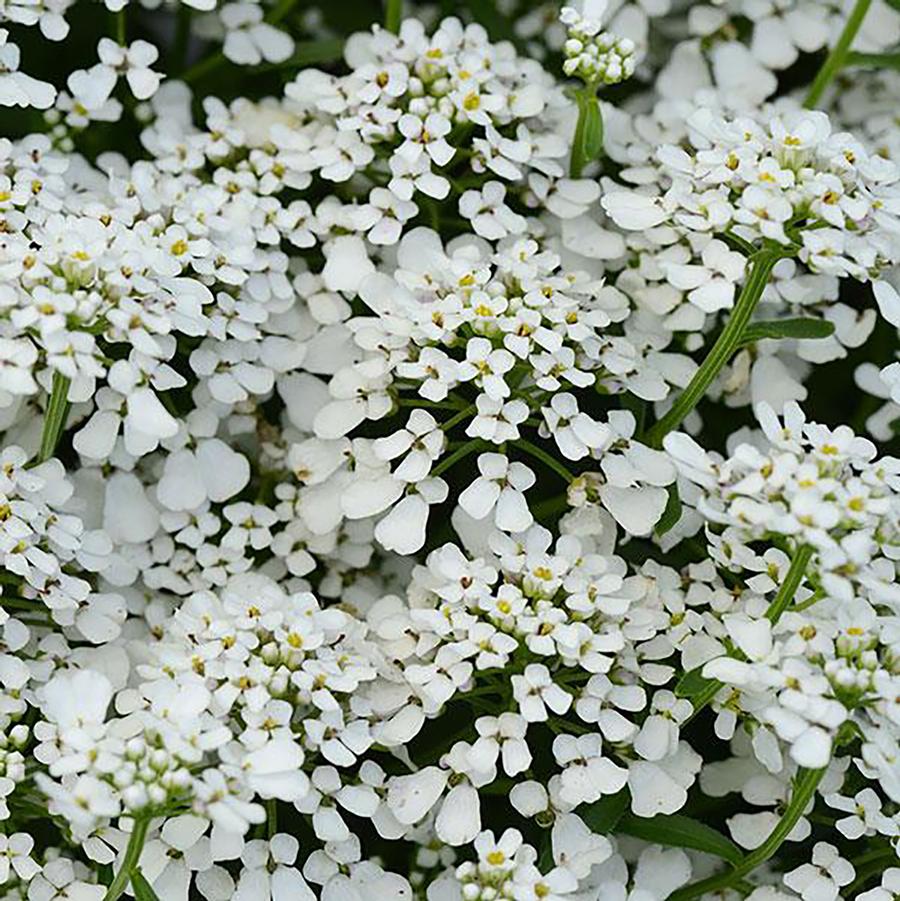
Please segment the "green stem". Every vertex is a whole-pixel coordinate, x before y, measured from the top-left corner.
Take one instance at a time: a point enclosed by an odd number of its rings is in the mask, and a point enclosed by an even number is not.
[[[445,432],[450,430],[456,425],[466,419],[469,418],[476,409],[476,404],[471,404],[457,413],[448,420],[440,425],[440,429]]]
[[[807,545],[800,545],[795,552],[788,571],[775,597],[767,609],[765,616],[774,625],[780,618],[791,602],[804,577],[808,565],[814,552],[813,546]]]
[[[827,768],[815,769],[817,770],[799,769],[795,777],[792,797],[780,820],[761,846],[746,856],[740,863],[727,872],[709,877],[691,884],[669,895],[668,901],[685,901],[709,893],[716,893],[732,887],[776,853],[796,825],[814,794]]]
[[[68,411],[68,393],[70,385],[70,379],[57,370],[53,374],[51,394],[46,409],[42,432],[38,462],[43,462],[52,457],[63,429]]]
[[[661,447],[663,438],[679,426],[704,396],[739,344],[744,331],[765,289],[774,266],[786,254],[783,249],[760,251],[750,259],[750,272],[736,303],[720,335],[687,386],[676,399],[669,411],[648,431],[645,442],[655,448]]]
[[[814,551],[810,545],[800,545],[796,550],[790,564],[789,569],[774,598],[767,609],[765,615],[774,626],[791,602],[804,577],[808,565]],[[686,723],[695,718],[715,697],[726,683],[713,679],[699,692],[690,699],[694,708]],[[732,656],[736,659],[746,660],[745,654],[737,650]]]
[[[570,483],[575,480],[576,476],[568,470],[565,466],[544,450],[528,441],[520,438],[513,442],[512,446],[539,460],[555,472],[568,483]]]
[[[103,901],[116,901],[124,892],[127,887],[131,877],[131,873],[138,864],[145,842],[150,821],[149,815],[135,817],[131,834],[121,866],[103,898]]]
[[[115,40],[121,46],[127,46],[127,32],[126,9],[124,8],[114,13]]]
[[[458,403],[452,400],[442,401],[433,401],[417,398],[400,398],[395,399],[398,407],[407,407],[427,409],[449,410],[458,411],[469,405],[463,401]]]
[[[459,461],[470,454],[489,447],[488,443],[479,438],[474,438],[459,447],[455,451],[441,461],[431,472],[431,477],[437,477],[449,469]]]
[[[803,105],[810,110],[816,108],[825,90],[834,78],[846,63],[851,46],[862,24],[871,4],[871,0],[857,0],[838,39],[816,76],[808,92]]]
[[[402,0],[387,0],[385,16],[385,28],[394,34],[398,34],[402,16]]]

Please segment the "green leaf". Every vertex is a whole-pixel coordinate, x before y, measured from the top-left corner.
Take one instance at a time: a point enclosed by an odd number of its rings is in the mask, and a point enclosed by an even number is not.
[[[136,868],[131,874],[130,880],[135,899],[135,901],[160,901],[158,896],[139,868]]]
[[[570,177],[579,178],[584,166],[599,157],[603,149],[603,121],[598,99],[592,87],[579,92],[576,97],[579,110],[579,116],[574,137],[570,165]]]
[[[669,846],[687,848],[711,854],[734,864],[740,863],[744,856],[740,848],[720,832],[702,822],[680,814],[668,815],[660,815],[650,818],[638,817],[629,813],[621,818],[616,831],[650,842]]]
[[[43,462],[52,457],[64,426],[68,411],[68,393],[71,380],[58,371],[54,371],[51,394],[47,406],[44,419],[38,461]]]
[[[700,693],[709,685],[711,680],[703,677],[701,673],[703,668],[702,665],[683,674],[675,686],[675,694],[681,698],[690,698]]]
[[[590,827],[593,832],[604,835],[611,833],[622,818],[630,804],[630,794],[626,787],[615,794],[604,797],[596,802],[580,808],[579,814],[584,822]]]
[[[788,319],[753,322],[749,324],[742,334],[739,346],[745,346],[763,339],[822,339],[831,336],[835,330],[834,324],[826,320],[811,318],[792,318]]]
[[[664,535],[674,527],[680,518],[682,510],[682,504],[676,482],[668,486],[668,499],[662,515],[656,526],[656,534],[660,536]]]

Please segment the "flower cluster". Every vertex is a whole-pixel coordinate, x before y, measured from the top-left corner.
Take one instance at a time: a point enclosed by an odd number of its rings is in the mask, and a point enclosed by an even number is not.
[[[659,148],[655,170],[636,172],[630,176],[644,184],[652,181],[662,194],[611,190],[604,196],[603,207],[616,223],[627,230],[661,229],[660,243],[667,243],[666,226],[681,234],[729,232],[755,246],[768,241],[787,248],[796,243],[798,258],[814,272],[861,279],[874,278],[897,260],[898,221],[896,215],[900,186],[900,173],[894,164],[868,151],[848,133],[833,133],[827,115],[818,111],[792,112],[760,123],[749,116],[728,118],[700,109],[687,122],[690,149],[668,145]],[[699,299],[714,292],[708,280],[694,287],[691,270],[674,272],[675,287],[691,288]],[[733,278],[726,263],[717,257],[712,266],[721,270],[719,295]]]
[[[588,85],[611,85],[625,80],[633,75],[635,70],[634,43],[628,38],[620,38],[606,32],[598,32],[601,24],[598,20],[585,19],[573,7],[567,7],[562,10],[560,18],[568,27],[568,38],[564,47],[566,58],[562,68],[567,75],[576,75]]]
[[[734,656],[713,658],[701,672],[740,689],[739,695],[728,695],[730,711],[746,709],[791,744],[791,755],[805,767],[827,766],[834,738],[852,722],[863,741],[861,753],[882,776],[881,785],[895,799],[899,787],[890,772],[900,748],[895,711],[897,674],[894,640],[876,611],[883,609],[896,616],[900,599],[894,584],[897,557],[900,459],[873,459],[876,447],[844,426],[833,429],[805,421],[799,408],[789,404],[781,421],[766,407],[759,411],[768,447],[740,444],[728,460],[715,459],[684,434],[672,433],[665,441],[684,478],[698,489],[696,504],[705,521],[711,557],[734,573],[755,573],[746,582],[753,593],[791,579],[787,565],[804,568],[807,587],[788,603],[784,587],[766,607],[750,594],[745,604],[722,615],[718,639],[727,639]]]
[[[900,888],[900,454],[900,194],[896,3],[740,0],[684,5],[665,0],[463,1],[444,19],[432,3],[363,5],[281,0],[10,0],[0,5],[0,106],[8,107],[0,151],[0,896],[26,901],[361,901],[684,901],[743,897],[752,901],[889,901]]]

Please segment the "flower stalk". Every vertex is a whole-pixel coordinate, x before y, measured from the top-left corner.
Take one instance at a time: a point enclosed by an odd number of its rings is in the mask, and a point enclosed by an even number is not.
[[[795,777],[792,797],[780,820],[760,847],[745,857],[741,863],[726,873],[715,875],[691,884],[669,895],[669,901],[687,901],[708,893],[721,892],[733,887],[746,876],[774,855],[792,831],[809,804],[827,768],[819,769],[799,769]]]
[[[145,814],[136,817],[123,860],[122,864],[104,896],[102,901],[117,901],[127,888],[133,871],[137,867],[145,843],[150,821],[150,816]]]
[[[679,426],[705,395],[707,391],[740,344],[744,332],[768,283],[773,267],[786,254],[782,248],[759,250],[750,260],[751,270],[731,314],[718,338],[686,388],[676,399],[669,411],[647,432],[645,443],[656,448],[661,447],[664,437]]]
[[[848,61],[851,46],[863,22],[871,4],[871,0],[857,0],[837,41],[815,78],[808,92],[803,105],[810,110],[816,108],[828,86]]]
[[[765,614],[766,618],[774,625],[790,604],[802,581],[814,549],[808,545],[801,545],[796,551],[784,580]],[[694,709],[686,722],[695,718],[715,697],[725,683],[713,678],[697,694],[690,698]],[[737,651],[732,655],[737,659],[746,659],[742,652]]]
[[[385,29],[393,33],[398,34],[402,16],[402,0],[387,0],[385,15]]]

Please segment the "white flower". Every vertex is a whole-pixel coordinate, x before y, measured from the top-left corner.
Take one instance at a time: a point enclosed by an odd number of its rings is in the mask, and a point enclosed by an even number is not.
[[[626,230],[642,230],[658,226],[666,220],[667,215],[655,198],[633,191],[616,190],[604,193],[601,199],[601,203],[604,209],[617,225]]]
[[[284,62],[294,50],[294,43],[288,34],[263,21],[263,10],[257,5],[247,2],[224,4],[219,13],[226,30],[226,37],[223,47],[223,52],[228,59],[240,65],[256,65],[262,62],[277,63]]]
[[[609,431],[605,426],[595,421],[587,414],[579,410],[577,399],[569,393],[561,393],[553,396],[549,407],[544,407],[541,411],[545,421],[541,428],[543,433],[553,437],[563,456],[570,460],[577,461],[588,455],[591,450],[602,447],[608,439]]]
[[[41,871],[41,867],[30,857],[34,846],[34,839],[26,833],[15,833],[13,834],[0,836],[0,885],[7,884],[12,873],[24,882],[28,882]]]
[[[159,86],[162,76],[150,68],[158,58],[158,52],[155,46],[143,40],[134,41],[128,47],[124,47],[107,38],[102,38],[98,45],[98,55],[102,64],[114,70],[123,70],[129,87],[136,98],[140,100],[146,100],[154,94]]]
[[[559,735],[553,741],[553,752],[557,761],[563,768],[560,778],[559,797],[573,808],[584,802],[593,803],[605,795],[614,794],[623,788],[628,780],[628,770],[620,767],[602,753],[602,741],[599,735],[590,734],[581,736]]]
[[[786,885],[798,892],[804,901],[833,901],[840,896],[840,888],[850,883],[855,875],[854,867],[840,856],[836,847],[825,842],[817,842],[813,849],[812,862],[805,864],[785,874],[783,880]]]
[[[416,485],[415,489],[400,500],[375,528],[375,537],[386,550],[392,550],[400,554],[411,554],[421,549],[425,543],[430,505],[443,503],[448,496],[449,488],[443,479],[426,479]]]
[[[186,448],[174,452],[167,456],[163,473],[157,485],[156,496],[160,503],[169,510],[198,510],[206,501],[223,502],[238,494],[250,480],[250,467],[246,458],[216,437],[198,441],[194,450]]]
[[[505,204],[506,187],[500,182],[493,181],[487,183],[481,191],[470,190],[463,193],[459,201],[459,212],[462,217],[471,220],[474,231],[485,238],[493,240],[512,234],[519,234],[525,231],[527,221]]]
[[[516,532],[526,530],[534,522],[523,493],[536,482],[535,473],[522,463],[510,462],[501,454],[485,453],[478,456],[477,464],[481,475],[463,491],[458,500],[460,506],[475,519],[483,519],[493,511],[495,526],[503,531]]]
[[[41,697],[41,709],[45,716],[59,727],[63,736],[70,730],[90,729],[104,723],[113,692],[113,688],[108,678],[102,672],[87,669],[68,674],[57,675],[43,687]]]
[[[296,801],[308,792],[309,779],[300,768],[303,761],[303,752],[295,742],[285,739],[275,739],[246,755],[241,765],[243,778],[251,789],[264,798],[276,798],[287,801]]]
[[[0,106],[34,107],[38,109],[46,109],[52,106],[57,93],[50,83],[37,80],[18,70],[20,59],[20,52],[18,46],[8,41],[9,32],[5,29],[0,29]]]
[[[628,784],[631,794],[631,809],[637,816],[650,817],[660,813],[666,814],[678,811],[686,803],[688,789],[693,782],[701,763],[701,758],[682,741],[676,754],[657,762],[637,761],[630,764],[628,772]]]
[[[558,715],[566,712],[572,704],[572,696],[554,682],[547,668],[542,664],[529,664],[521,675],[516,675],[511,678],[514,697],[518,704],[521,715],[528,722],[545,722],[549,717],[548,710]]]

